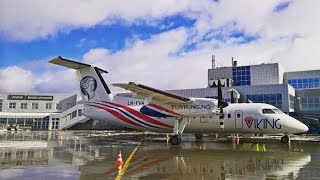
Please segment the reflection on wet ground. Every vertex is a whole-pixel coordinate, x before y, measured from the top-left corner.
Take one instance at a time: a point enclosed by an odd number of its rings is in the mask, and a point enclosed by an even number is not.
[[[139,133],[133,132],[128,133],[100,132],[87,132],[79,131],[75,132],[60,131],[56,132],[34,132],[0,133],[0,179],[82,179],[113,179],[117,177],[123,179],[320,179],[320,142],[294,142],[290,144],[272,143],[263,143],[262,139],[260,143],[241,143],[237,145],[233,143],[222,143],[214,142],[210,136],[206,136],[203,141],[195,141],[192,135],[184,135],[182,139],[184,143],[180,146],[172,146],[166,143],[166,134]],[[124,163],[120,166],[116,165],[120,149]],[[140,142],[136,152],[132,153]]]

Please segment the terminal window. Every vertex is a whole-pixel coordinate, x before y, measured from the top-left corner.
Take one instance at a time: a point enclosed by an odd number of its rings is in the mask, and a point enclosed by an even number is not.
[[[16,158],[18,159],[22,159],[23,157],[23,151],[17,151],[16,154]]]
[[[9,109],[15,109],[16,107],[16,103],[14,102],[10,102],[9,105]]]
[[[67,103],[67,107],[70,108],[74,105],[71,103]]]
[[[46,103],[46,109],[52,109],[52,103]]]
[[[250,100],[255,103],[265,103],[270,104],[276,107],[281,109],[282,107],[282,94],[278,93],[276,94],[258,94],[246,95],[247,100]]]
[[[71,115],[72,117],[70,118],[75,118],[77,115],[77,110],[73,111]]]
[[[251,66],[241,66],[239,67],[233,67],[232,70],[233,76],[234,86],[238,86],[251,85],[250,67]]]
[[[27,109],[27,103],[21,103],[20,108],[21,109]]]
[[[320,96],[314,96],[312,97],[302,97],[301,100],[301,110],[308,111],[320,110]]]
[[[34,151],[28,151],[27,158],[28,156],[28,160],[30,158],[34,158]]]
[[[62,108],[62,104],[57,103],[56,105],[56,109],[59,110],[63,109]]]
[[[10,152],[5,152],[4,155],[4,159],[6,160],[10,160],[12,155],[12,153]]]
[[[297,89],[302,89],[315,88],[319,88],[320,86],[320,78],[306,78],[302,79],[290,79],[288,80],[288,84],[289,84],[293,87]]]
[[[39,108],[39,104],[37,103],[32,103],[32,109],[38,109]]]

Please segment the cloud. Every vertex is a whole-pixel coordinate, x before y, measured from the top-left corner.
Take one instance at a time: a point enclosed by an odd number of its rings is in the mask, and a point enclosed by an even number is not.
[[[31,71],[28,71],[16,66],[11,66],[13,67],[8,67],[4,69],[0,69],[0,80],[1,84],[0,89],[1,92],[14,92],[31,91],[33,87],[33,84],[34,78]]]
[[[79,41],[78,45],[77,43],[76,46],[77,48],[81,48],[86,46],[89,47],[93,47],[98,45],[98,42],[95,40],[89,40],[85,38],[81,38]]]
[[[204,76],[200,77],[198,73],[188,73],[202,65],[205,61],[205,59],[194,59],[190,57],[180,56],[176,54],[185,44],[188,36],[187,30],[183,28],[173,30],[153,36],[150,40],[136,40],[128,44],[124,50],[112,53],[106,49],[102,48],[93,49],[86,53],[83,58],[84,62],[98,66],[109,71],[110,73],[104,76],[108,83],[130,81],[141,83],[160,88],[168,88],[187,87],[191,88],[200,78],[205,84],[205,66],[202,66],[201,71],[195,70]]]
[[[185,11],[195,9],[200,5],[210,1],[204,0],[196,1],[174,0],[176,1],[167,0],[151,2],[147,0],[139,0],[135,1],[133,6],[131,0],[120,1],[112,0],[107,1],[93,0],[88,1],[78,0],[71,0],[67,1],[59,0],[54,1],[46,0],[41,1],[35,0],[26,1],[12,0],[5,0],[0,2],[0,31],[10,39],[24,41],[29,41],[40,38],[54,37],[59,33],[64,32],[66,33],[78,28],[91,28],[98,24],[104,24],[106,25],[121,22],[128,24],[140,23],[139,21],[154,22],[163,17],[170,16],[180,13],[187,12]]]
[[[162,18],[177,15],[196,20],[191,26],[162,31],[145,40],[139,39],[139,35],[127,40],[124,48],[117,51],[113,51],[103,47],[91,49],[83,55],[81,60],[87,63],[92,63],[111,72],[105,76],[107,83],[134,81],[162,89],[199,88],[207,86],[207,69],[211,67],[211,54],[215,54],[217,67],[231,65],[231,56],[235,57],[239,65],[279,62],[288,71],[297,70],[320,69],[320,52],[316,49],[320,41],[320,24],[318,20],[320,16],[320,1],[284,1],[275,0],[265,1],[257,1],[245,0],[240,2],[236,0],[225,0],[216,2],[203,0],[199,1],[159,1],[150,3],[149,1],[135,1],[134,7],[131,1],[81,1],[71,0],[69,1],[30,1],[26,2],[8,1],[1,1],[0,24],[1,31],[15,40],[26,41],[53,36],[80,28],[94,28],[98,23],[106,26],[116,23],[134,24],[138,25],[142,21],[156,27],[156,25]],[[34,72],[20,68],[26,78],[33,78],[33,85],[19,85],[27,90],[63,92],[74,92],[77,88],[72,70],[61,70],[47,69],[38,76]],[[84,37],[75,46],[81,47],[91,40]],[[15,72],[5,78],[17,77]],[[1,71],[1,81],[5,77]],[[283,6],[280,10],[274,10]]]
[[[35,92],[58,93],[77,93],[77,85],[75,75],[73,71],[68,69],[66,70],[60,70],[56,71],[47,70],[43,72],[35,73],[30,70],[15,66],[11,66],[0,70],[0,80],[1,84],[0,88],[0,92]]]

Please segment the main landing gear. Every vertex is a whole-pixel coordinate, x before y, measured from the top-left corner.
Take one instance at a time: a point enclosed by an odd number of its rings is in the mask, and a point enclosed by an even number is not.
[[[180,135],[173,135],[170,139],[170,143],[173,145],[179,145],[181,143],[181,139]]]
[[[285,136],[282,136],[280,140],[281,140],[282,143],[287,143],[291,140],[290,139],[288,135],[283,135]]]
[[[203,138],[203,134],[201,133],[196,133],[195,136],[197,140],[201,140]]]
[[[173,137],[172,135],[169,142],[173,145],[177,145],[181,144],[181,139],[180,135],[182,134],[184,130],[186,125],[187,125],[187,120],[189,119],[185,118],[176,118],[178,119],[174,121]]]

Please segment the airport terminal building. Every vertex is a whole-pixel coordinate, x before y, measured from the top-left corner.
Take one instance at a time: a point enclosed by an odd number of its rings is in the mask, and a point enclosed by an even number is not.
[[[234,101],[236,103],[261,102],[273,105],[308,125],[311,133],[320,133],[320,70],[287,72],[277,63],[273,63],[254,65],[238,66],[236,61],[232,61],[231,66],[225,67],[220,67],[208,69],[208,86],[204,88],[169,90],[169,92],[187,97],[202,97],[217,98],[217,80],[220,79],[223,84],[222,90],[225,101],[231,102],[231,91],[235,94]],[[83,106],[82,102],[77,102],[77,95],[43,94],[2,93],[0,93],[0,125],[7,127],[12,126],[27,127],[34,130],[76,129],[117,129],[120,127],[115,127],[102,122],[86,118],[81,113]]]
[[[77,97],[76,95],[47,94],[33,94],[11,93],[0,93],[0,125],[3,127],[17,127],[22,129],[24,128],[28,129],[37,130],[58,129],[60,122],[60,117],[61,113],[75,106]]]
[[[301,71],[291,72],[285,72],[281,66],[277,63],[242,66],[237,66],[237,61],[232,61],[232,65],[228,67],[221,67],[208,69],[208,88],[176,90],[169,91],[180,95],[196,97],[217,97],[217,80],[222,78],[223,86],[222,90],[226,101],[230,103],[231,91],[234,91],[237,96],[234,96],[234,102],[244,103],[249,102],[261,102],[270,104],[275,106],[294,117],[309,125],[310,132],[320,133],[319,121],[320,117],[320,70]]]
[[[107,123],[89,119],[81,114],[84,104],[77,100],[77,95],[67,94],[28,93],[0,93],[0,129],[6,129],[15,130],[19,129],[34,130],[47,130],[70,129],[103,129],[112,128]]]

